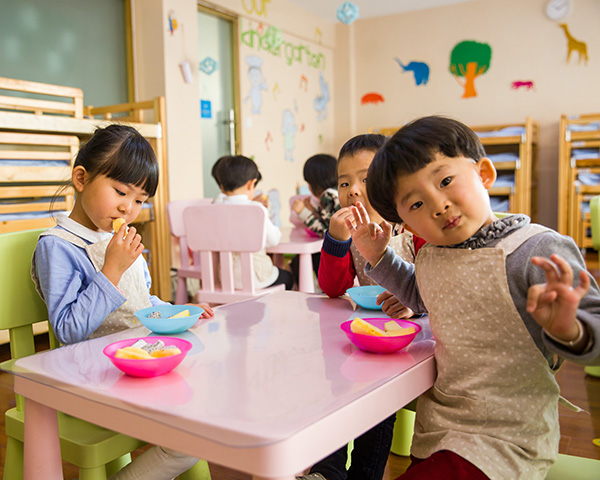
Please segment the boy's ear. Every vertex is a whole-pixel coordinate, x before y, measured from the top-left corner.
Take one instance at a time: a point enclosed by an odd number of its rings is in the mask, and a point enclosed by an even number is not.
[[[477,162],[478,172],[484,187],[487,189],[491,188],[495,181],[497,176],[496,170],[491,160],[487,157],[483,157]]]
[[[87,171],[83,166],[79,165],[73,169],[72,174],[72,180],[74,188],[79,192],[82,192],[84,187],[87,182]]]

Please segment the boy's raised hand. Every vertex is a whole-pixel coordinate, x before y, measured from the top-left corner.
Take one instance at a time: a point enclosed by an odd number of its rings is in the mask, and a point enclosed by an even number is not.
[[[579,327],[576,321],[576,314],[580,301],[590,288],[590,281],[588,273],[582,269],[579,275],[580,283],[578,287],[573,287],[573,272],[569,264],[558,255],[552,254],[549,259],[541,257],[532,257],[531,262],[545,271],[546,283],[531,286],[528,291],[527,304],[527,310],[544,329],[553,336],[567,342],[576,339],[579,333]]]
[[[346,219],[346,224],[351,233],[352,239],[357,248],[366,260],[372,265],[376,265],[384,254],[392,232],[392,226],[384,220],[380,225],[370,221],[369,216],[365,208],[361,202],[357,202],[354,206],[350,207],[352,211],[353,217]]]
[[[130,267],[143,251],[144,247],[141,241],[141,237],[136,231],[135,227],[130,227],[127,231],[127,225],[123,224],[109,242],[106,251],[104,264],[101,270],[113,285],[117,286],[124,272]]]

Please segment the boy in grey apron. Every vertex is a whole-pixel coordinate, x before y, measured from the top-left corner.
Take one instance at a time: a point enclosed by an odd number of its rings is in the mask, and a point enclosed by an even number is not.
[[[559,432],[558,417],[559,388],[553,376],[564,358],[583,364],[600,364],[600,295],[596,282],[587,274],[584,260],[572,240],[542,226],[531,224],[525,215],[514,215],[498,219],[491,210],[487,189],[493,185],[496,173],[475,133],[458,121],[436,116],[419,119],[400,129],[377,153],[367,174],[367,190],[370,203],[388,222],[401,223],[429,243],[418,252],[415,265],[405,262],[388,247],[391,225],[370,223],[365,209],[358,204],[349,223],[354,244],[368,261],[365,272],[414,311],[428,310],[436,343],[435,353],[438,375],[433,387],[419,398],[412,448],[413,463],[402,479],[433,478],[450,465],[456,466],[443,478],[542,479],[558,455]]]

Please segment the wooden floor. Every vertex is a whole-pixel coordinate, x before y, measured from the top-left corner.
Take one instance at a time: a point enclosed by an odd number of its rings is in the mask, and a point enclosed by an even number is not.
[[[560,453],[596,459],[600,459],[600,447],[593,444],[593,440],[600,438],[600,377],[586,376],[581,366],[566,362],[558,373],[557,378],[563,396],[590,413],[575,413],[559,405],[561,436],[559,448]],[[12,375],[0,371],[0,462],[3,470],[5,456],[6,440],[4,425],[4,412],[14,406],[13,383]],[[400,457],[391,453],[383,480],[393,480],[405,471],[409,462],[406,457]],[[216,465],[211,465],[211,472],[212,480],[251,480],[251,476]],[[63,463],[64,475],[66,480],[73,480],[78,478],[77,469],[69,464]],[[599,273],[596,253],[589,258],[588,267],[597,280]],[[8,345],[0,345],[0,362],[10,358]],[[45,336],[39,336],[37,348],[41,350],[48,348]],[[142,452],[142,450],[134,452],[134,456]]]

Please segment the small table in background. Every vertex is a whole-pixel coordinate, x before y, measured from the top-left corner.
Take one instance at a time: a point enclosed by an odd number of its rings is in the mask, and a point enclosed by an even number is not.
[[[274,264],[280,268],[283,268],[283,254],[299,254],[299,291],[309,293],[315,292],[314,286],[312,260],[311,255],[320,251],[323,242],[322,238],[311,236],[304,228],[296,227],[285,227],[281,229],[282,235],[280,243],[278,245],[266,248],[267,253],[274,254]]]

